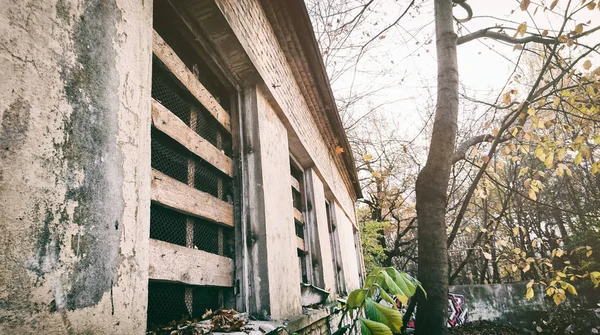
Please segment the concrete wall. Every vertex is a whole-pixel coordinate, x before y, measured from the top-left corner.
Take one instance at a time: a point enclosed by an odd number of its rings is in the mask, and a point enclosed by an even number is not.
[[[287,132],[284,126],[264,96],[259,93],[258,104],[259,135],[261,140],[262,178],[265,200],[265,224],[267,244],[267,257],[269,276],[270,308],[272,318],[281,319],[300,314],[301,310],[300,285],[298,281],[300,274],[296,249],[296,240],[292,201],[292,193],[289,181],[290,165]]]
[[[0,86],[0,250],[0,333],[45,333],[142,334],[145,329],[149,206],[150,132],[150,71],[152,2],[119,0],[60,0],[56,1],[4,1],[0,9],[0,70],[3,76]]]
[[[313,200],[312,207],[315,213],[315,228],[318,239],[317,247],[319,250],[319,261],[321,264],[322,288],[333,293],[336,293],[336,284],[333,264],[332,249],[330,241],[329,231],[327,219],[325,191],[323,183],[314,169],[310,169],[312,185],[313,195]],[[333,300],[335,298],[335,294],[331,294],[329,299]]]
[[[354,239],[353,224],[336,203],[334,207],[336,224],[337,227],[336,232],[339,238],[341,255],[346,289],[348,294],[349,292],[360,287],[359,267]]]
[[[482,285],[458,285],[449,287],[449,293],[459,294],[464,296],[469,310],[468,321],[483,320],[489,320],[501,323],[510,323],[514,325],[519,325],[530,326],[532,322],[538,320],[541,316],[554,309],[555,306],[551,299],[547,297],[539,285],[535,290],[535,296],[530,300],[525,299],[526,289],[526,282],[521,282],[517,283]],[[590,287],[583,287],[578,289],[579,296],[569,296],[564,304],[572,306],[580,305],[583,308],[597,308],[596,304],[600,301],[600,295]]]

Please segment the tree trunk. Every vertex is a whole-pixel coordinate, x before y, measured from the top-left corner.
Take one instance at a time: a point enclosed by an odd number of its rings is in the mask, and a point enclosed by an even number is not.
[[[435,0],[436,43],[438,64],[437,101],[431,142],[426,164],[417,179],[416,188],[418,227],[418,276],[427,293],[427,298],[419,299],[416,326],[417,334],[446,334],[447,311],[448,277],[445,212],[448,185],[457,131],[458,103],[458,72],[456,48],[457,44],[457,36],[453,29],[452,0]]]

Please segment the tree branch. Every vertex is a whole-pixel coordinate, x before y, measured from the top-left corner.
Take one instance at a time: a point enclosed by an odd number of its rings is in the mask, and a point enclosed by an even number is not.
[[[557,38],[546,38],[540,35],[532,35],[521,38],[512,37],[504,33],[496,32],[490,30],[496,28],[501,28],[499,27],[491,27],[479,30],[467,35],[462,36],[458,38],[457,45],[460,45],[476,39],[485,37],[494,39],[502,41],[513,44],[525,44],[530,42],[534,42],[549,45],[558,44],[560,43]]]

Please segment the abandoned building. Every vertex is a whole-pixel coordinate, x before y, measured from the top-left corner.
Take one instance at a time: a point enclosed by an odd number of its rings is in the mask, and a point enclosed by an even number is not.
[[[197,318],[208,309],[233,308],[261,320],[296,320],[290,331],[330,331],[325,323],[332,311],[324,307],[309,315],[302,306],[326,306],[361,285],[363,269],[354,203],[361,195],[351,150],[341,123],[305,5],[301,0],[50,0],[26,1],[8,0],[0,9],[0,87],[0,333],[39,334],[143,334],[149,326],[184,317]]]

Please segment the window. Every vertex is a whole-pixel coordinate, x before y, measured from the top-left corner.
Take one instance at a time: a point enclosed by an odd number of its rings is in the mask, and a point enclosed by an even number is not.
[[[212,73],[212,69],[204,63],[191,44],[177,32],[167,5],[159,1],[155,11],[155,30],[153,39],[151,156],[152,176],[150,234],[150,260],[148,304],[148,327],[152,328],[185,317],[192,318],[201,316],[206,310],[230,307],[233,294],[233,259],[235,251],[234,234],[232,136],[230,122],[230,111],[235,104],[234,95]]]
[[[305,283],[310,283],[310,264],[308,264],[308,245],[305,238],[307,234],[306,233],[305,219],[306,215],[305,208],[305,198],[303,172],[299,165],[294,158],[290,156],[290,171],[291,177],[292,199],[294,214],[294,221],[297,243],[297,249],[299,266],[301,270],[300,275],[300,282]]]

